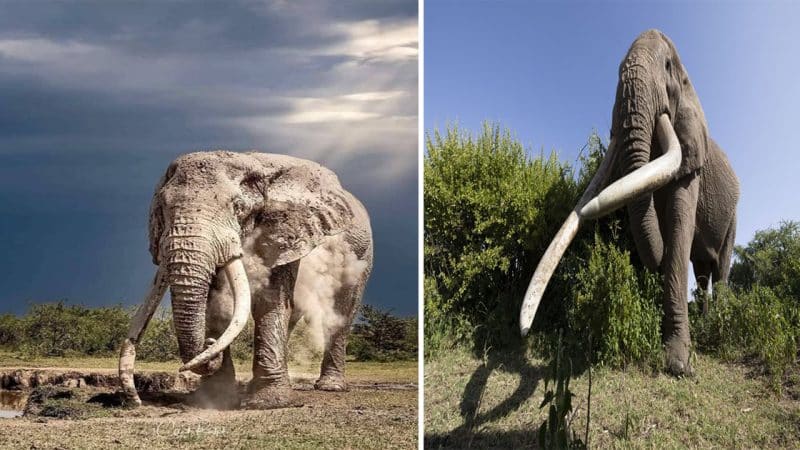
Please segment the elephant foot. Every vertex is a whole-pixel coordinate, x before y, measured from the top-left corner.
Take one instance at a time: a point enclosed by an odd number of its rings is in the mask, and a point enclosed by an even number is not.
[[[345,392],[349,390],[346,382],[343,376],[336,376],[322,375],[315,383],[314,388],[318,390],[336,392]]]
[[[142,406],[142,402],[136,391],[131,393],[126,390],[116,392],[122,407],[132,409]]]
[[[288,383],[276,385],[270,385],[257,387],[252,384],[248,388],[248,394],[241,406],[246,409],[274,409],[304,406],[301,400]]]
[[[694,376],[694,371],[689,361],[690,355],[690,346],[687,341],[678,336],[671,336],[665,344],[666,360],[666,367],[668,372],[675,376],[681,377],[684,376]]]
[[[213,376],[206,379],[202,380],[199,387],[187,397],[187,404],[198,408],[224,410],[237,409],[240,405],[240,400],[237,387],[236,380],[215,378]]]

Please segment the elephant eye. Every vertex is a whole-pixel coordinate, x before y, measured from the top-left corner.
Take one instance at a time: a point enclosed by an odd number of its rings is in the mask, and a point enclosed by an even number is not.
[[[255,173],[251,173],[244,177],[241,182],[241,185],[246,188],[259,192],[263,195],[265,195],[266,186],[263,177]]]
[[[665,69],[668,71],[672,70],[671,69],[671,61],[668,59],[667,58],[665,65]]]
[[[233,200],[233,208],[234,214],[238,217],[240,217],[246,213],[247,209],[247,203],[242,197],[238,197]]]

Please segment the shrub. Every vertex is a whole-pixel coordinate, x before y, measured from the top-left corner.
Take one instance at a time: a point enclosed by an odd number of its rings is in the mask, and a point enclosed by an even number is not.
[[[372,360],[381,361],[416,360],[418,348],[417,339],[417,318],[400,318],[392,315],[386,311],[364,304],[360,311],[362,320],[354,325],[350,335],[347,352],[360,361]]]
[[[583,449],[587,448],[589,424],[590,419],[587,412],[586,442],[577,437],[577,433],[573,430],[571,421],[574,416],[572,404],[572,398],[576,395],[568,388],[572,377],[572,361],[564,355],[564,349],[563,344],[559,335],[553,357],[548,366],[544,379],[544,398],[539,407],[540,409],[548,407],[548,417],[540,426],[538,432],[538,444],[541,449]],[[591,402],[590,391],[587,397],[587,406]]]
[[[596,132],[591,135],[581,156],[577,180],[569,164],[559,162],[554,154],[529,158],[520,143],[496,125],[485,125],[476,138],[451,126],[443,136],[436,132],[428,136],[424,170],[425,250],[424,282],[426,337],[426,353],[458,343],[472,340],[473,349],[495,346],[506,347],[517,339],[519,307],[530,279],[540,258],[593,176],[606,151]],[[581,357],[585,355],[577,343],[585,342],[585,327],[577,322],[592,317],[597,330],[596,348],[606,363],[615,364],[654,357],[659,347],[660,311],[652,299],[660,297],[658,278],[644,271],[631,241],[621,229],[627,230],[628,219],[623,209],[580,231],[551,279],[533,325],[540,343],[552,342],[559,329],[570,331],[565,340]],[[613,273],[611,279],[602,279],[601,272]],[[600,260],[609,257],[613,259],[601,267]],[[606,314],[591,314],[598,308]],[[572,299],[581,293],[580,302]],[[604,294],[613,294],[610,301]]]
[[[10,314],[0,315],[0,346],[9,347],[15,346],[19,344],[19,334],[21,331],[21,320],[14,315]]]
[[[730,360],[748,359],[760,363],[776,388],[789,368],[795,367],[800,343],[800,310],[797,305],[800,294],[800,222],[782,222],[778,228],[757,231],[753,239],[745,246],[737,246],[729,280],[730,288],[720,284],[715,284],[708,314],[704,317],[697,302],[690,303],[690,315],[694,339],[699,350]]]
[[[151,319],[140,340],[136,347],[137,358],[148,361],[167,361],[179,359],[178,346],[173,324],[171,311],[167,308],[159,308]]]
[[[427,137],[427,152],[424,162],[424,232],[425,310],[426,330],[436,334],[445,330],[459,337],[500,339],[510,334],[517,335],[517,319],[523,294],[536,263],[576,201],[578,188],[569,165],[560,163],[554,154],[529,159],[522,145],[505,130],[487,123],[476,137],[450,126],[443,136],[437,131]],[[428,335],[432,343],[445,342]]]
[[[728,360],[740,360],[748,358],[755,358],[764,364],[765,371],[770,375],[774,387],[779,387],[782,376],[794,364],[800,340],[800,328],[793,322],[796,315],[792,302],[780,298],[768,287],[755,285],[750,289],[737,292],[721,284],[715,284],[714,289],[714,299],[709,309],[707,316],[703,316],[697,305],[691,308],[693,335],[699,350],[717,355]]]
[[[68,305],[63,301],[32,305],[27,315],[21,319],[21,337],[20,348],[25,353],[43,356],[62,356],[74,354],[99,355],[109,355],[116,352],[126,335],[130,319],[127,311],[120,306],[97,308],[89,308],[79,305]]]
[[[599,363],[618,367],[634,362],[641,362],[657,367],[661,360],[661,348],[660,329],[662,314],[660,303],[662,289],[660,277],[644,270],[637,271],[630,262],[629,252],[618,249],[615,245],[603,241],[599,235],[595,235],[594,244],[590,247],[588,262],[579,269],[572,292],[573,303],[569,312],[573,340],[579,343],[588,342],[592,336],[593,360]]]
[[[795,306],[800,298],[800,222],[788,221],[781,223],[777,229],[770,229],[757,231],[753,239],[744,247],[739,246],[735,247],[735,259],[731,269],[730,278],[731,285],[740,290],[752,288],[756,284],[769,287],[778,296],[788,299],[795,299]]]

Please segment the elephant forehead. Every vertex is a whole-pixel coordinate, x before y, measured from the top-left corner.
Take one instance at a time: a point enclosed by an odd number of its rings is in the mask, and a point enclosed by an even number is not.
[[[180,156],[175,162],[178,169],[186,173],[225,173],[234,174],[246,171],[252,169],[255,163],[253,159],[247,155],[224,151],[216,151],[212,152],[196,152]]]
[[[627,56],[628,60],[637,57],[645,60],[641,62],[652,62],[656,60],[658,56],[668,53],[670,49],[666,41],[661,36],[655,36],[649,35],[645,37],[639,37],[633,43]]]

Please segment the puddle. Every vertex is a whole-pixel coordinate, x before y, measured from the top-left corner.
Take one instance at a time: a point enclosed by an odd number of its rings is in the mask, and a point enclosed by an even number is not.
[[[0,390],[0,419],[5,418],[12,418],[21,416],[27,400],[27,394],[20,391],[12,391]]]

